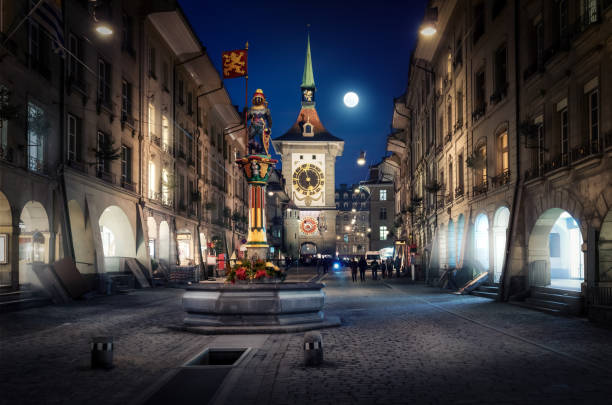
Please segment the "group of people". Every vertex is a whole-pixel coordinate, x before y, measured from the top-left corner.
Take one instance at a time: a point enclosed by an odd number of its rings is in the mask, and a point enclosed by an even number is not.
[[[362,255],[358,261],[353,258],[349,261],[349,267],[351,268],[352,278],[352,282],[357,282],[357,271],[359,270],[360,281],[365,283],[366,277],[365,277],[368,266],[371,270],[372,280],[378,280],[378,271],[380,270],[382,274],[382,278],[389,278],[393,277],[393,271],[396,270],[396,277],[400,278],[401,272],[401,266],[398,259],[395,264],[390,257],[385,260],[373,260],[369,266],[366,260]]]

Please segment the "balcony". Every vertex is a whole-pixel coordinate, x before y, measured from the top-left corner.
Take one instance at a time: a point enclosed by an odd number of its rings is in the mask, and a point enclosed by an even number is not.
[[[446,144],[450,142],[451,142],[452,138],[452,133],[450,132],[448,133],[447,134],[444,139],[444,143]]]
[[[150,141],[159,147],[161,147],[161,139],[157,136],[153,134],[150,134],[149,137]]]
[[[454,131],[456,132],[461,130],[463,127],[463,123],[462,119],[459,119],[456,123],[454,127]]]
[[[166,207],[170,208],[174,207],[174,203],[173,198],[169,195],[164,195],[162,192],[161,200],[161,204]]]
[[[475,123],[477,121],[486,114],[486,103],[482,103],[479,105],[477,105],[472,114],[472,118]]]
[[[161,146],[162,150],[168,154],[172,156],[174,156],[174,151],[173,146],[165,142],[163,142]]]
[[[186,159],[186,155],[184,151],[179,149],[178,153],[177,154],[178,158],[180,158],[184,160]]]
[[[156,192],[151,190],[149,190],[149,197],[148,195],[149,200],[154,201],[161,204],[162,202],[162,195],[160,192]]]
[[[444,200],[447,206],[452,204],[453,200],[453,194],[452,192],[448,194],[447,193],[444,197]]]
[[[484,181],[479,184],[475,186],[473,186],[473,196],[477,196],[482,194],[486,194],[486,193],[488,190],[488,182],[486,181]]]
[[[497,175],[492,178],[492,182],[494,186],[498,187],[509,183],[511,178],[510,174],[511,174],[509,169],[506,169],[505,171]]]
[[[102,169],[98,169],[96,173],[96,176],[102,180],[109,183],[114,184],[115,184],[115,174],[108,172],[107,172]]]
[[[46,163],[41,159],[37,157],[34,157],[30,156],[28,160],[28,170],[41,174],[48,174],[48,168]]]
[[[506,97],[507,93],[508,83],[504,83],[501,87],[494,92],[490,97],[490,101],[491,105],[494,105],[501,101],[504,97]]]
[[[464,194],[464,187],[463,185],[459,185],[455,190],[455,198],[459,198],[463,196]]]
[[[122,130],[126,128],[125,127],[127,124],[130,128],[134,129],[135,127],[135,121],[132,115],[130,114],[126,111],[122,111],[121,114],[121,126]]]
[[[195,162],[190,156],[187,160],[188,167],[189,166],[195,167]]]
[[[71,159],[67,160],[67,165],[72,168],[79,171],[84,172],[82,173],[87,173],[87,165],[83,162],[77,160]]]
[[[136,185],[127,179],[122,177],[121,180],[121,187],[127,190],[132,192],[136,192]]]

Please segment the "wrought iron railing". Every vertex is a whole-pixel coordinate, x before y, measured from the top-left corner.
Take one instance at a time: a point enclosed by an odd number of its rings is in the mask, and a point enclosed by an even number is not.
[[[101,169],[98,169],[96,173],[97,177],[109,183],[114,184],[115,184],[115,174],[113,173],[107,172]]]
[[[459,185],[455,190],[455,198],[459,198],[463,196],[464,194],[464,187],[463,185]]]
[[[511,174],[509,169],[506,169],[505,171],[493,177],[492,180],[493,185],[497,186],[498,187],[509,183],[510,182]]]
[[[473,196],[475,196],[486,193],[488,190],[488,182],[486,181],[484,181],[479,184],[474,186],[473,187]]]

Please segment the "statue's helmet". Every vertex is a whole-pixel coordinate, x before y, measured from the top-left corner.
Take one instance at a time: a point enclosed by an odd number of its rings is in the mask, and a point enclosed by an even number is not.
[[[254,94],[253,96],[253,100],[260,98],[264,101],[266,100],[262,89],[257,89]]]

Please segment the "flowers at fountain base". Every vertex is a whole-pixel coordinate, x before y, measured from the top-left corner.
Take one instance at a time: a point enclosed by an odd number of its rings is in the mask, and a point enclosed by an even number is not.
[[[233,284],[237,282],[259,283],[264,282],[281,282],[285,280],[286,276],[286,272],[282,270],[271,262],[262,260],[251,261],[247,259],[239,262],[229,268],[226,277],[226,281]]]

